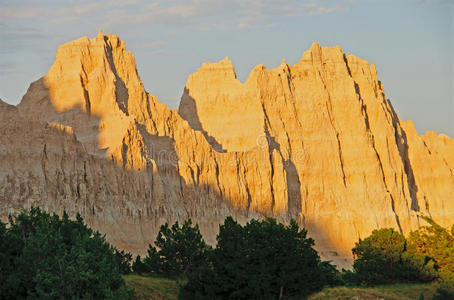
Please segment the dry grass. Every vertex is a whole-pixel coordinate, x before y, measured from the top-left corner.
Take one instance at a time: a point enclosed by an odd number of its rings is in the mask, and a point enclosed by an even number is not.
[[[174,300],[178,299],[179,285],[177,281],[169,279],[157,277],[148,277],[136,275],[125,275],[124,278],[127,285],[134,288],[136,295],[138,300],[146,300],[150,299],[157,300]]]
[[[428,284],[398,284],[386,285],[371,287],[344,287],[326,288],[319,292],[310,296],[307,300],[322,300],[320,299],[329,300],[344,300],[348,299],[363,300],[413,300],[419,299],[420,295],[423,294],[425,300],[431,300],[438,286],[437,284]]]
[[[321,291],[310,296],[307,300],[386,300],[414,300],[419,299],[420,295],[424,296],[423,300],[431,300],[438,286],[437,284],[396,284],[371,287],[345,287],[345,286],[330,288],[326,288]],[[178,299],[179,288],[181,283],[174,280],[158,277],[147,277],[136,275],[128,275],[124,277],[127,284],[135,289],[138,300],[152,299],[155,300],[174,300]]]

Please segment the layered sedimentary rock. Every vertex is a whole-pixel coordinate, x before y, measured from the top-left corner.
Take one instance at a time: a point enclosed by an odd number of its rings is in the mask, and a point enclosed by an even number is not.
[[[293,217],[308,229],[323,256],[347,267],[354,242],[380,227],[393,227],[405,233],[418,227],[420,214],[429,215],[443,224],[450,224],[454,219],[454,141],[448,137],[431,133],[420,137],[411,123],[401,122],[385,95],[374,66],[354,56],[343,53],[340,47],[324,47],[314,44],[296,65],[290,66],[283,61],[279,67],[269,71],[263,64],[254,68],[245,83],[238,81],[231,61],[226,58],[217,63],[205,63],[188,79],[178,111],[169,109],[145,91],[136,69],[134,58],[117,36],[100,34],[92,40],[84,37],[59,47],[54,64],[45,76],[32,84],[18,107],[0,103],[0,214],[4,217],[24,206],[39,205],[54,211],[80,212],[90,224],[107,234],[108,239],[121,248],[138,253],[144,252],[148,243],[153,240],[161,223],[191,218],[200,225],[207,240],[213,244],[219,223],[229,214],[244,222],[253,217],[273,216],[284,222]]]
[[[232,64],[225,59],[216,64],[203,64],[200,69],[189,77],[179,109],[180,114],[196,129],[213,139],[217,147],[231,151],[245,151],[266,140],[270,151],[275,150],[282,156],[287,177],[289,210],[301,213],[303,221],[322,248],[327,249],[333,244],[344,249],[344,256],[354,240],[378,227],[394,227],[406,234],[419,225],[418,215],[430,215],[443,224],[450,224],[454,219],[454,182],[452,161],[454,157],[453,140],[445,136],[437,136],[432,133],[419,137],[415,130],[403,125],[385,96],[383,86],[377,78],[375,66],[352,55],[344,54],[340,47],[321,47],[316,42],[293,67],[284,62],[272,71],[261,65],[255,67],[244,84],[237,80]],[[236,113],[214,113],[222,107],[223,111]],[[245,142],[238,146],[240,140]],[[235,134],[237,139],[230,138]]]

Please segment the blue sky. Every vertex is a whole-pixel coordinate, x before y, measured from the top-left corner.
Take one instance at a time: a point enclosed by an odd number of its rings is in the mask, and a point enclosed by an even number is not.
[[[217,61],[228,55],[233,62],[240,80],[244,80],[255,65],[263,63],[269,68],[277,67],[284,57],[289,64],[296,63],[313,42],[320,42],[322,46],[340,45],[345,52],[354,54],[377,65],[378,75],[384,84],[386,93],[402,120],[413,119],[420,134],[430,129],[454,137],[454,0],[275,0],[171,0],[163,1],[125,0],[79,1],[45,0],[0,0],[0,99],[17,105],[30,83],[45,74],[53,62],[58,45],[82,36],[95,37],[100,29],[107,33],[115,33],[125,40],[127,48],[135,54],[138,69],[147,91],[172,108],[177,107],[188,75],[196,71],[203,61]]]

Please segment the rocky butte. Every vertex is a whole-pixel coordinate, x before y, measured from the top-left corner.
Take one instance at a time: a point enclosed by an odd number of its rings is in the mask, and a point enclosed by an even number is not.
[[[198,223],[208,242],[214,243],[219,223],[230,214],[242,222],[254,217],[272,216],[285,222],[293,218],[308,229],[323,257],[345,267],[349,265],[353,243],[379,227],[393,227],[405,234],[419,227],[421,215],[427,215],[444,225],[452,224],[454,216],[454,139],[431,132],[419,136],[411,121],[401,122],[384,93],[383,84],[378,80],[375,66],[355,56],[343,53],[341,47],[322,47],[315,42],[292,67],[285,62],[271,70],[262,65],[255,66],[244,84],[237,79],[232,62],[227,58],[215,63],[205,63],[188,78],[178,111],[169,109],[145,90],[137,71],[134,57],[118,37],[101,33],[93,39],[83,37],[59,47],[53,65],[45,76],[32,83],[17,108],[0,101],[0,216],[4,218],[24,207],[38,205],[50,211],[80,213],[90,225],[103,232],[115,246],[140,254],[155,237],[160,224],[189,218]]]

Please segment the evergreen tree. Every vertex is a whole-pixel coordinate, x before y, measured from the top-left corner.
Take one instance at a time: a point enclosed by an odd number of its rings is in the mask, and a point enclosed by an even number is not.
[[[180,299],[283,299],[298,296],[305,296],[321,288],[326,282],[322,274],[321,262],[317,252],[313,249],[314,241],[308,237],[305,229],[300,230],[296,222],[292,220],[290,225],[286,226],[271,218],[262,221],[252,220],[245,226],[241,226],[229,216],[221,227],[217,239],[217,245],[213,252],[209,254],[207,261],[198,271],[190,274],[187,285],[181,288]]]
[[[132,265],[132,271],[140,275],[147,273],[149,273],[149,270],[142,260],[140,255],[137,255]]]
[[[132,254],[124,251],[125,250],[119,250],[113,247],[112,248],[116,259],[117,259],[121,274],[128,274],[132,271],[131,267],[132,258]]]
[[[199,264],[204,260],[209,247],[204,241],[199,229],[198,225],[193,225],[189,218],[180,228],[178,221],[170,227],[167,223],[161,226],[155,242],[155,246],[149,245],[148,254],[144,260],[144,264],[150,273],[160,274],[173,277],[185,277],[191,270],[191,268]]]
[[[61,219],[55,214],[51,215],[36,208],[32,208],[28,211],[24,211],[16,217],[10,217],[8,229],[2,223],[0,227],[0,234],[2,238],[0,242],[1,262],[0,271],[1,275],[0,290],[0,299],[127,299],[132,297],[132,291],[127,288],[120,273],[120,267],[111,247],[99,233],[92,230],[85,225],[79,214],[75,221],[69,219],[68,215],[64,213]]]

